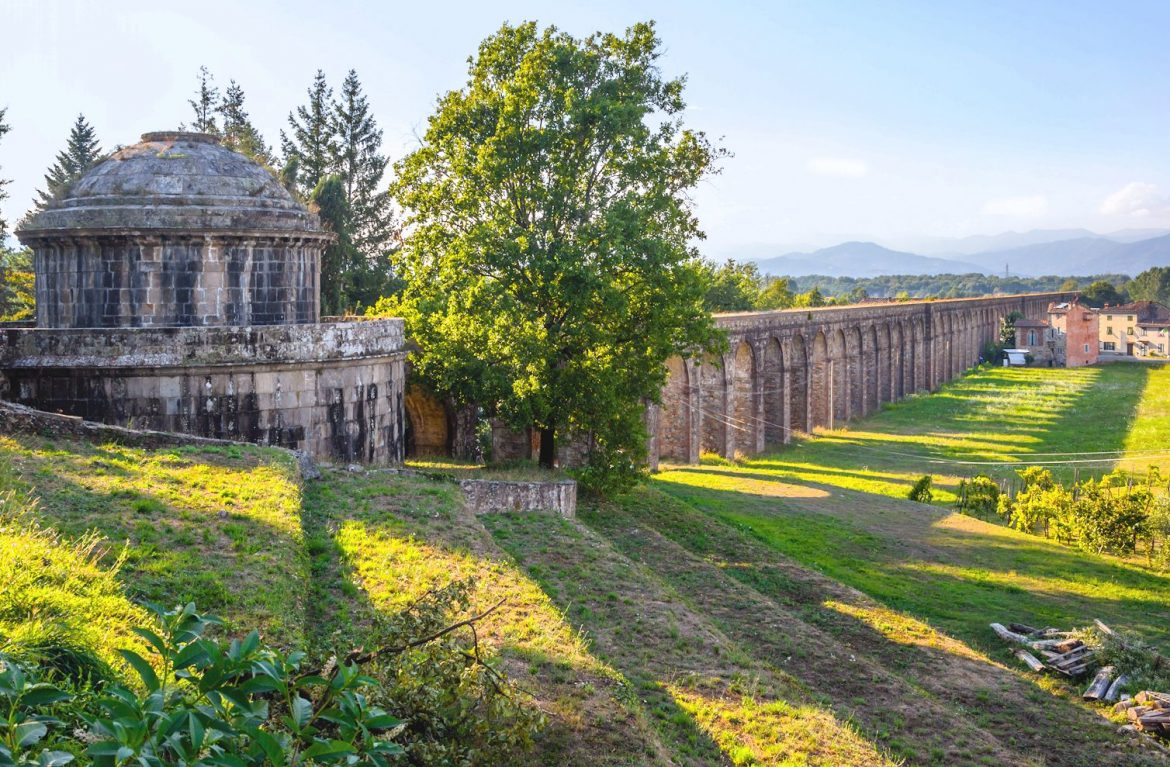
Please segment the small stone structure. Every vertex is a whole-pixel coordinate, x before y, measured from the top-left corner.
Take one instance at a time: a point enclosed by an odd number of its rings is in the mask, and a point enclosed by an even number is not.
[[[462,480],[459,485],[465,496],[467,508],[475,514],[482,514],[515,511],[531,511],[550,512],[566,518],[575,518],[577,499],[577,484],[572,479],[548,482],[492,480]]]
[[[260,165],[219,145],[215,137],[188,133],[148,133],[136,145],[121,149],[86,173],[64,196],[20,226],[16,234],[33,250],[37,301],[37,328],[7,328],[0,337],[0,396],[18,403],[107,423],[301,449],[317,459],[385,465],[403,461],[405,350],[402,320],[320,323],[320,253],[333,236]]]

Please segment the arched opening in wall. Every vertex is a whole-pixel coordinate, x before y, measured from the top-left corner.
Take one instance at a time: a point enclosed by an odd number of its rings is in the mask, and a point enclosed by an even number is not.
[[[905,335],[902,323],[895,323],[892,327],[892,337],[890,349],[891,371],[891,383],[892,399],[899,400],[906,395],[905,382]]]
[[[851,416],[851,397],[849,353],[845,333],[838,329],[833,335],[833,341],[831,351],[831,364],[829,370],[831,385],[832,418],[831,428],[841,428]]]
[[[766,444],[779,444],[787,441],[788,425],[785,410],[787,395],[785,368],[782,349],[778,340],[773,337],[766,343],[762,368],[762,375],[764,434]]]
[[[903,374],[904,380],[904,394],[915,393],[925,387],[925,369],[926,359],[923,348],[923,325],[917,322],[910,321],[904,340],[905,348],[905,361]]]
[[[954,315],[947,315],[947,381],[953,379],[958,375],[959,367],[958,326],[956,323]]]
[[[861,330],[857,327],[853,327],[847,332],[846,365],[848,373],[849,417],[863,416],[867,411],[866,400],[866,358],[863,352]]]
[[[877,355],[880,363],[879,388],[879,404],[893,400],[895,396],[894,391],[890,327],[887,323],[879,326]]]
[[[791,342],[791,353],[788,360],[790,397],[789,402],[789,425],[792,430],[807,433],[811,431],[809,420],[809,405],[810,361],[803,336],[795,334]]]
[[[754,388],[756,377],[755,355],[750,345],[742,340],[735,350],[733,376],[731,418],[729,426],[732,442],[731,456],[741,453],[749,455],[758,451],[756,438],[758,422],[754,404]]]
[[[930,375],[929,389],[934,390],[946,380],[946,373],[948,362],[947,348],[948,344],[945,320],[941,317],[934,319],[934,325],[931,343],[933,347],[931,377]]]
[[[865,336],[865,366],[869,372],[866,378],[866,402],[865,413],[877,412],[881,403],[880,395],[881,385],[881,357],[877,327],[871,325],[868,329]]]
[[[687,365],[683,359],[676,356],[667,360],[668,378],[662,393],[662,403],[658,421],[659,437],[659,457],[683,461],[690,461],[691,425],[692,419],[691,390]]]
[[[450,414],[445,404],[428,392],[417,387],[411,387],[404,398],[403,408],[406,419],[404,437],[405,457],[441,456],[450,454],[451,444]]]
[[[705,355],[700,369],[701,389],[700,398],[701,450],[723,455],[727,452],[727,389],[725,371],[720,358],[715,355]]]
[[[811,374],[809,383],[810,419],[810,430],[820,427],[827,427],[830,422],[830,405],[832,398],[830,392],[830,358],[828,342],[823,332],[819,330],[812,343],[811,364]]]

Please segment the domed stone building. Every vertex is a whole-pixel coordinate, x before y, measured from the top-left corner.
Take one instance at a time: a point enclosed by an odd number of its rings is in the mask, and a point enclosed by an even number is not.
[[[321,323],[319,293],[321,252],[332,235],[262,167],[203,133],[146,133],[138,144],[121,149],[89,171],[60,198],[18,227],[17,236],[33,250],[36,281],[36,328],[7,328],[0,351],[4,398],[101,422],[300,448],[318,458],[381,464],[399,463],[403,454],[404,339],[401,319]]]

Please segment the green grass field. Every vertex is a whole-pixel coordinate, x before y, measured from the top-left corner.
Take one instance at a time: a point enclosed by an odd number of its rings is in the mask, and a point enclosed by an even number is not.
[[[25,436],[0,437],[0,490],[40,499],[29,514],[45,529],[29,533],[0,514],[0,647],[51,623],[96,646],[102,658],[117,663],[112,649],[136,641],[127,628],[143,615],[133,601],[196,602],[226,618],[233,633],[257,625],[270,640],[320,656],[364,643],[378,619],[454,578],[475,577],[474,609],[505,602],[481,627],[479,639],[548,722],[528,763],[535,765],[1028,765],[1035,767],[1168,764],[1166,757],[1115,734],[1116,723],[1080,701],[1078,687],[1023,670],[986,627],[993,620],[1082,626],[1097,617],[1170,648],[1170,578],[1129,561],[1084,554],[952,511],[950,488],[978,470],[1009,477],[1013,467],[982,462],[1055,458],[1043,454],[1131,450],[1129,455],[1062,467],[1063,476],[1110,470],[1115,462],[1143,471],[1170,442],[1170,370],[1117,365],[1083,370],[979,370],[932,395],[914,396],[866,420],[745,461],[668,467],[641,488],[605,502],[584,500],[575,521],[536,514],[470,515],[454,483],[378,472],[326,471],[323,479],[303,484],[287,454],[256,448],[151,451]],[[904,500],[909,483],[927,471],[940,483],[939,502],[927,506]]]

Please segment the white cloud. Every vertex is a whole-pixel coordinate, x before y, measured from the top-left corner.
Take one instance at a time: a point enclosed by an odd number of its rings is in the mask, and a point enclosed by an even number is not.
[[[846,178],[860,178],[866,176],[869,171],[868,164],[861,160],[837,157],[812,157],[807,162],[807,170],[814,174],[819,175]]]
[[[1105,215],[1128,216],[1142,218],[1170,214],[1170,198],[1160,193],[1158,188],[1155,184],[1140,182],[1131,182],[1105,199],[1101,205],[1100,212]]]
[[[1045,195],[1037,195],[1008,197],[991,199],[984,203],[982,211],[985,215],[1016,217],[1026,218],[1040,216],[1046,213],[1048,209],[1048,201]]]

